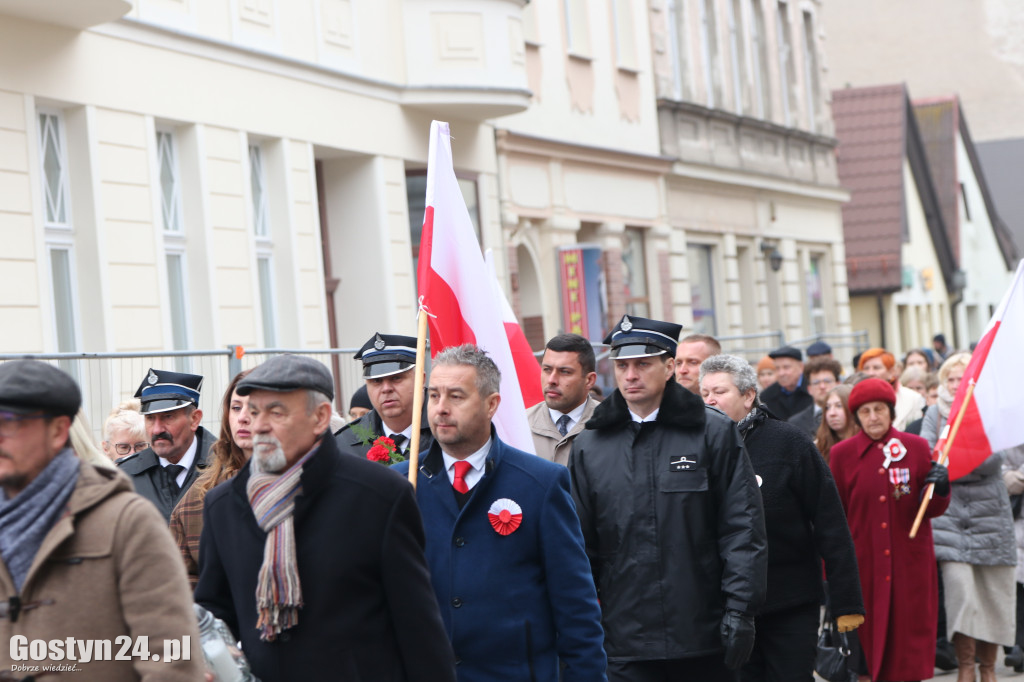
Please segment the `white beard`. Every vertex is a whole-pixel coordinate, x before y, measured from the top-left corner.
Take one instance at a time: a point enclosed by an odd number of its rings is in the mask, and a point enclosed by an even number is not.
[[[269,473],[279,473],[287,467],[287,460],[280,443],[277,439],[269,435],[258,434],[253,437],[254,453],[252,460],[256,472]],[[272,445],[273,449],[265,449],[260,446]]]

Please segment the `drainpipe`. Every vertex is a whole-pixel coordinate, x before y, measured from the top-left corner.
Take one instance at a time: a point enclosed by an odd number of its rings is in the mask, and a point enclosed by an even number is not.
[[[886,341],[886,334],[887,336],[886,325],[885,310],[883,300],[883,294],[880,292],[876,294],[876,300],[880,326],[880,347],[887,348]]]

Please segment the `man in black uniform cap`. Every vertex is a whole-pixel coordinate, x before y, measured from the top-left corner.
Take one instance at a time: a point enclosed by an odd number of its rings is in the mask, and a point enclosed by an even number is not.
[[[403,456],[407,456],[411,441],[415,379],[416,337],[376,333],[364,344],[354,358],[363,362],[363,373],[373,410],[339,430],[335,436],[339,449],[365,457],[377,438],[384,436],[391,438]],[[433,442],[426,414],[426,401],[424,401],[420,431],[419,452],[429,449]]]
[[[151,447],[125,458],[118,463],[119,468],[131,478],[137,493],[154,503],[166,519],[182,496],[197,478],[205,464],[208,451],[216,437],[200,425],[202,413],[198,406],[203,377],[198,375],[150,369],[135,395],[142,403],[141,412],[144,416]]]

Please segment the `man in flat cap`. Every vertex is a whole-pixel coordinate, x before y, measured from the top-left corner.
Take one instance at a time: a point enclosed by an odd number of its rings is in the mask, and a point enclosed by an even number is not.
[[[833,359],[833,349],[829,344],[823,341],[816,341],[808,346],[806,350],[807,359],[811,360],[815,358],[822,358]]]
[[[766,596],[767,546],[762,503],[755,475],[735,425],[729,418],[677,383],[673,377],[679,325],[625,315],[607,338],[618,388],[596,410],[573,445],[569,463],[573,494],[602,607],[609,682],[646,682],[650,680],[732,681],[754,645],[754,617]]]
[[[769,357],[775,362],[776,376],[776,383],[763,390],[760,397],[761,401],[776,418],[785,421],[798,413],[813,406],[814,400],[804,384],[804,367],[802,351],[792,346],[783,346],[770,352]]]
[[[118,462],[118,466],[132,479],[136,492],[153,502],[167,521],[179,500],[196,479],[205,463],[208,451],[217,438],[201,425],[202,411],[198,406],[203,376],[162,370],[150,369],[134,396],[140,399],[150,447]]]
[[[234,389],[241,395],[248,395],[255,452],[249,462],[233,479],[213,489],[206,497],[196,601],[225,621],[241,642],[255,675],[265,682],[356,680],[446,682],[455,681],[454,657],[443,628],[424,555],[424,533],[414,491],[405,479],[379,464],[340,453],[329,430],[334,381],[323,364],[302,355],[280,355],[254,368]]]
[[[384,334],[378,332],[366,342],[355,356],[356,360],[362,360],[365,383],[373,409],[359,419],[344,426],[335,435],[339,449],[365,457],[378,438],[387,437],[394,441],[394,449],[405,457],[411,444],[415,381],[416,337]],[[419,452],[429,449],[433,441],[426,415],[425,400],[420,428]]]
[[[187,682],[203,679],[203,666],[197,652],[198,632],[188,584],[179,554],[163,520],[151,504],[132,492],[128,478],[114,469],[97,468],[79,459],[69,445],[69,430],[82,398],[74,379],[51,365],[33,360],[17,360],[0,364],[0,567],[0,679],[32,678],[43,666],[60,664],[81,674],[81,679],[121,681],[148,679]],[[148,636],[148,660],[133,655],[130,661],[103,660],[91,648],[94,641],[114,642],[141,634]],[[190,637],[191,660],[174,660],[174,644],[165,651],[165,640],[175,640],[180,659],[185,636]],[[33,660],[28,642],[49,641],[46,660]],[[14,665],[27,666],[17,672]]]

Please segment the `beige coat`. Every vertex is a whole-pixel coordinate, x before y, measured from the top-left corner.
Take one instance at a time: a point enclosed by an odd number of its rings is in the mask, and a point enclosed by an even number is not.
[[[12,665],[76,665],[77,671],[42,678],[74,680],[195,682],[203,679],[204,668],[191,594],[180,555],[158,510],[148,501],[134,493],[126,475],[116,470],[100,470],[82,461],[76,486],[69,500],[67,511],[47,534],[29,570],[19,598],[23,607],[13,623],[9,616],[0,619],[0,671],[12,671]],[[80,660],[12,660],[10,639],[20,634],[30,640],[110,640],[113,659],[122,649],[116,637],[148,636],[149,655],[159,654],[160,660],[96,661],[85,663]],[[164,639],[181,639],[190,636],[190,661],[165,662]],[[16,592],[6,566],[0,561],[0,604],[7,605]],[[32,674],[28,669],[15,673],[15,679]]]
[[[567,466],[572,443],[576,436],[584,430],[586,421],[590,419],[600,402],[589,396],[581,418],[564,437],[560,433],[551,419],[549,410],[544,400],[526,411],[537,455],[555,463]]]
[[[899,385],[896,391],[897,397],[895,408],[896,415],[892,427],[899,431],[905,431],[907,425],[923,416],[926,405],[925,398],[918,392],[903,386]]]

